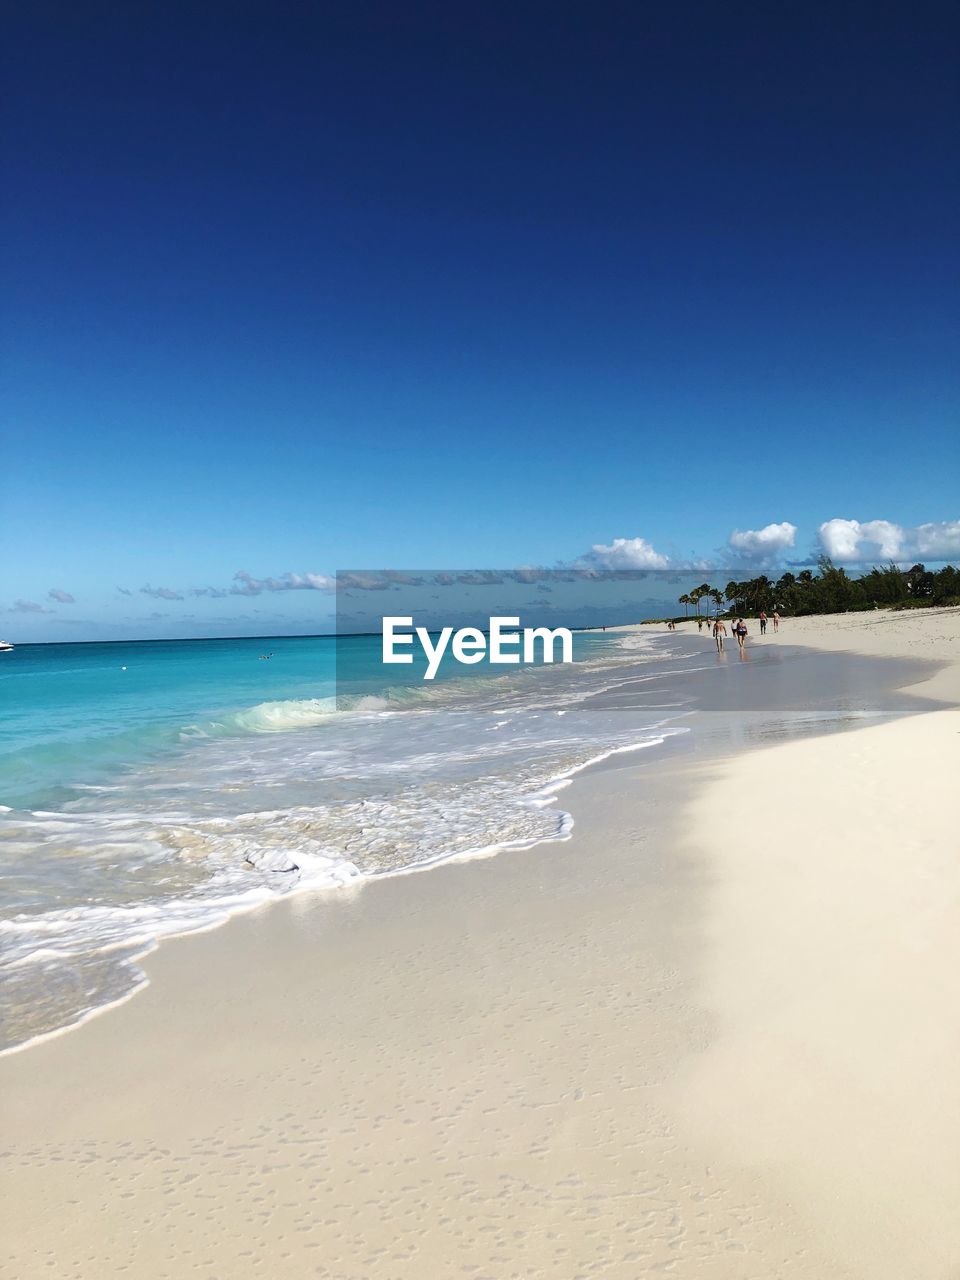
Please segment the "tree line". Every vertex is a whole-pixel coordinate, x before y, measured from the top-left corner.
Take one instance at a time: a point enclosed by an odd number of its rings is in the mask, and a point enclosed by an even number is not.
[[[876,607],[910,608],[931,605],[960,605],[960,570],[949,565],[937,571],[928,570],[922,563],[905,570],[893,563],[872,569],[858,577],[852,577],[826,557],[821,557],[816,571],[805,568],[798,573],[786,572],[775,581],[763,574],[745,581],[730,580],[723,591],[706,583],[677,598],[687,611],[693,606],[700,617],[704,600],[708,612],[717,615],[724,611],[725,602],[730,613],[755,615],[762,611],[798,616],[872,609]]]

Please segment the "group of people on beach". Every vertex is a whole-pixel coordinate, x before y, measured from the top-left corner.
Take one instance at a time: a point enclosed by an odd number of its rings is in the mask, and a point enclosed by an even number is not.
[[[713,621],[711,630],[719,654],[724,651],[724,641],[727,634],[727,629],[722,619],[718,617]],[[774,633],[778,632],[781,619],[778,611],[775,609],[769,618],[765,611],[761,610],[758,617],[761,636],[767,633],[768,622],[772,622]],[[745,650],[745,640],[748,634],[748,629],[745,621],[742,616],[738,616],[731,629],[741,651]],[[710,622],[699,615],[697,619],[698,633],[702,631],[705,622]],[[668,630],[676,631],[676,623],[672,621],[667,623]]]
[[[724,652],[724,640],[727,633],[725,625],[721,618],[717,617],[713,622],[712,631],[718,653]],[[744,650],[748,630],[745,620],[739,615],[732,627],[732,633],[736,637],[739,649]],[[780,617],[779,612],[775,609],[770,619],[764,610],[759,613],[760,635],[766,634],[768,622],[772,620],[774,632],[779,631]],[[698,630],[702,630],[702,619],[698,619]]]

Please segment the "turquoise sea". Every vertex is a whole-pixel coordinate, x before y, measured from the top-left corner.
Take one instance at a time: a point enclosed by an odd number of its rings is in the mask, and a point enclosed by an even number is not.
[[[194,737],[298,728],[318,722],[331,713],[338,688],[355,696],[381,689],[380,636],[336,637],[331,636],[23,645],[0,655],[0,804],[51,805],[73,797],[77,789],[108,779],[119,769],[155,758]],[[410,667],[390,668],[396,696],[421,685],[422,661]],[[490,675],[490,667],[463,667],[446,660],[436,681]],[[575,643],[579,659],[610,644],[603,638],[579,633]]]
[[[682,698],[630,715],[591,712],[590,700],[614,686],[627,664],[676,665],[652,640],[581,633],[576,635],[574,665],[508,668],[445,663],[436,681],[425,684],[417,667],[399,668],[384,688],[378,637],[322,637],[21,646],[0,656],[0,960],[3,1048],[58,1030],[131,993],[144,979],[136,961],[163,936],[205,927],[285,893],[336,889],[369,878],[566,835],[571,821],[556,799],[571,774],[609,753],[652,745],[682,730]]]

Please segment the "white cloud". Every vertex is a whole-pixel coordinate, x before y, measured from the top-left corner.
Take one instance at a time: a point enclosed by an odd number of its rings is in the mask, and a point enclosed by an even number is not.
[[[960,557],[960,520],[932,522],[920,525],[908,531],[910,535],[909,542],[915,556],[932,560],[951,560]]]
[[[610,545],[595,544],[588,553],[581,557],[579,563],[605,569],[666,569],[672,567],[672,562],[668,557],[656,551],[654,547],[642,537],[615,538]]]
[[[53,601],[65,604],[71,604],[75,603],[75,599],[72,594],[58,589],[51,589],[48,593],[48,598]]]
[[[49,614],[53,612],[37,602],[23,599],[19,599],[14,602],[11,612],[45,614]]]
[[[758,530],[735,530],[730,533],[727,549],[717,551],[717,559],[677,559],[657,551],[651,543],[642,537],[613,539],[609,545],[595,544],[588,553],[574,563],[579,566],[615,570],[643,569],[652,570],[689,570],[713,572],[723,564],[748,564],[756,567],[775,563],[782,558],[784,551],[795,546],[797,528],[791,522],[770,523]]]
[[[146,586],[140,588],[140,592],[156,599],[175,601],[184,600],[186,595],[196,598],[203,597],[218,599],[234,596],[254,597],[266,592],[270,593],[303,590],[334,591],[336,584],[335,579],[326,575],[314,573],[286,573],[278,577],[256,578],[243,569],[234,574],[233,582],[227,587],[205,587],[176,590],[170,588]],[[127,588],[117,587],[118,591],[124,595],[132,594]]]
[[[861,563],[879,560],[888,561],[948,560],[960,557],[960,520],[925,523],[915,527],[905,527],[884,519],[861,522],[853,519],[835,518],[821,524],[818,531],[820,547],[831,559],[841,563]]]
[[[729,536],[727,545],[741,558],[749,561],[772,562],[778,560],[786,549],[794,546],[798,527],[789,522],[785,521],[778,523],[771,523],[758,530],[733,530]]]
[[[283,574],[280,578],[269,577],[261,579],[255,578],[246,571],[242,570],[236,573],[234,583],[230,588],[230,594],[253,596],[266,592],[283,592],[293,590],[310,590],[331,591],[335,589],[336,583],[334,579],[326,575],[311,573],[300,574],[290,573]]]

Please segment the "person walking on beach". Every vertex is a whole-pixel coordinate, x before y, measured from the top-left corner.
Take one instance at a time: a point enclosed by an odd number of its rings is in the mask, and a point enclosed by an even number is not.
[[[702,629],[703,621],[702,617],[698,616],[697,618],[698,632],[702,633]]]
[[[748,631],[745,621],[739,616],[733,629],[737,639],[740,650],[744,650],[745,641]]]
[[[776,609],[773,614],[773,628],[775,633],[779,630],[780,615]]]
[[[726,634],[726,629],[721,619],[717,618],[714,622],[712,630],[716,643],[718,653],[723,652],[724,644],[724,638]]]
[[[762,635],[766,633],[767,625],[767,616],[764,610],[759,613],[760,633]]]

